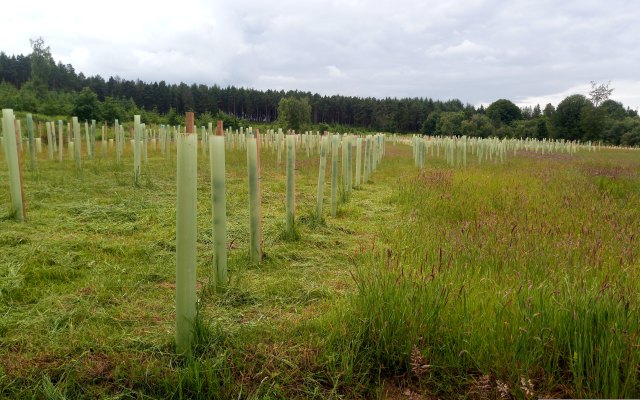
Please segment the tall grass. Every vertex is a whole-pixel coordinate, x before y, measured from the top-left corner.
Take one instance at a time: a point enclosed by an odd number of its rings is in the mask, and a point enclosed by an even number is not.
[[[480,376],[514,396],[527,397],[532,392],[539,396],[606,397],[631,397],[639,394],[640,340],[638,255],[640,210],[627,204],[638,204],[640,193],[637,172],[616,178],[636,188],[619,192],[620,198],[599,189],[584,171],[593,168],[581,163],[559,170],[553,161],[532,162],[524,158],[515,165],[454,172],[437,167],[417,177],[399,179],[395,199],[404,212],[398,223],[383,229],[384,248],[377,251],[362,250],[355,260],[358,291],[342,314],[331,342],[335,352],[344,353],[343,361],[355,382],[369,376],[403,376],[419,378],[439,394],[479,390],[474,384]],[[417,375],[411,359],[414,345],[429,367]]]
[[[340,210],[340,217],[319,225],[306,218],[317,206],[319,157],[298,152],[297,184],[300,240],[282,239],[286,169],[277,164],[277,142],[263,151],[264,259],[256,266],[245,254],[250,247],[247,172],[244,136],[227,137],[226,175],[229,281],[225,292],[206,291],[216,240],[211,228],[210,160],[200,157],[197,181],[197,281],[198,305],[190,357],[174,353],[174,338],[176,158],[171,142],[166,142],[166,158],[150,149],[147,171],[139,188],[132,185],[133,149],[126,145],[119,163],[101,157],[83,160],[83,174],[74,173],[74,161],[50,162],[38,155],[38,173],[30,173],[26,159],[25,187],[31,211],[29,224],[11,221],[7,168],[0,168],[0,348],[0,398],[18,398],[499,398],[504,392],[510,397],[638,397],[638,243],[640,184],[638,154],[625,151],[534,152],[523,148],[502,163],[473,161],[478,151],[470,138],[468,168],[449,168],[436,145],[425,148],[425,172],[415,169],[409,146],[376,144],[363,161],[372,164],[385,154],[374,175]]]

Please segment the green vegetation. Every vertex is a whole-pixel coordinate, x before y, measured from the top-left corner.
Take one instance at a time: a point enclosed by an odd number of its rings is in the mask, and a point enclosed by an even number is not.
[[[308,127],[311,121],[311,106],[306,98],[299,99],[297,98],[284,97],[279,101],[278,108],[278,122],[281,126],[298,131],[307,127]]]
[[[213,256],[211,179],[209,157],[198,157],[197,192],[197,314],[190,355],[175,354],[176,231],[176,149],[167,142],[165,155],[148,144],[149,157],[138,186],[132,184],[133,151],[126,140],[120,165],[115,162],[115,145],[105,157],[83,158],[82,169],[77,171],[73,160],[49,161],[45,152],[38,154],[38,170],[29,171],[27,158],[21,158],[28,211],[27,224],[14,221],[5,159],[0,169],[0,398],[329,398],[414,397],[431,398],[639,397],[640,389],[639,255],[640,241],[640,160],[637,150],[608,149],[550,153],[533,144],[501,160],[505,146],[494,140],[478,146],[463,169],[460,150],[451,139],[440,139],[447,151],[429,144],[421,148],[425,170],[417,169],[408,140],[382,145],[380,136],[367,139],[369,175],[348,203],[336,203],[337,213],[318,225],[315,215],[320,154],[297,148],[296,185],[299,239],[293,242],[282,236],[286,194],[286,169],[277,162],[277,146],[265,146],[260,153],[264,255],[260,264],[250,262],[249,207],[247,164],[253,157],[236,143],[226,151],[228,286],[222,291],[211,290],[215,284],[211,268]],[[248,138],[249,148],[255,148],[256,139]]]

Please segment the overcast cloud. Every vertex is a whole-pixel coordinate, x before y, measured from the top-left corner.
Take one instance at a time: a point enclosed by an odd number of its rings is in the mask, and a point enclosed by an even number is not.
[[[615,89],[612,97],[633,108],[640,107],[640,7],[637,1],[612,0],[608,1],[486,1],[474,0],[456,1],[328,1],[310,0],[258,1],[254,0],[226,1],[183,0],[171,3],[113,0],[108,2],[36,0],[21,4],[14,2],[8,22],[0,24],[0,50],[10,54],[30,53],[29,39],[42,35],[56,60],[71,64],[86,75],[118,76],[128,79],[244,86],[260,89],[296,89],[329,95],[334,94],[383,97],[431,97],[437,99],[458,98],[471,104],[489,103],[499,98],[508,98],[521,105],[557,103],[568,94],[589,92],[589,81],[610,82]]]

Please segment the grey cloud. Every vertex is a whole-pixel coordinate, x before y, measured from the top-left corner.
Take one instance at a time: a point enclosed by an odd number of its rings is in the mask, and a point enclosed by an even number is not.
[[[452,2],[436,1],[300,1],[286,0],[274,2],[247,0],[234,2],[186,0],[184,5],[194,16],[190,19],[168,7],[153,3],[153,11],[135,16],[117,13],[121,29],[130,29],[130,35],[107,30],[101,33],[83,34],[90,24],[86,22],[59,30],[54,20],[41,25],[33,21],[32,27],[42,26],[44,30],[15,28],[9,36],[0,26],[0,34],[12,42],[5,51],[28,45],[28,37],[43,35],[56,54],[67,63],[85,47],[91,56],[75,67],[86,74],[119,75],[123,78],[242,86],[263,89],[298,89],[322,93],[382,97],[425,96],[442,99],[455,98],[475,104],[506,97],[525,104],[530,99],[551,99],[571,88],[582,89],[590,80],[626,82],[620,94],[630,107],[639,107],[638,96],[630,90],[639,82],[640,48],[636,43],[640,30],[637,22],[640,12],[634,2],[621,0],[601,1],[522,1],[472,0]],[[52,18],[49,12],[23,15],[22,20]],[[68,18],[80,19],[69,5]],[[144,3],[137,10],[146,10]]]

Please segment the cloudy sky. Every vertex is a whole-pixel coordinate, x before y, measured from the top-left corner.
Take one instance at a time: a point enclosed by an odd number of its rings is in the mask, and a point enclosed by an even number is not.
[[[272,1],[240,0],[229,1],[183,0],[170,3],[114,0],[103,2],[34,0],[12,9],[10,17],[0,25],[0,50],[10,54],[30,53],[29,38],[43,36],[55,59],[72,65],[86,75],[118,76],[128,79],[244,86],[262,89],[297,89],[327,94],[385,97],[431,97],[437,99],[457,98],[476,105],[507,97],[521,105],[557,103],[570,93],[587,94],[590,81],[611,82],[615,90],[612,97],[633,108],[640,107],[640,4],[636,1],[612,0],[519,1],[483,0],[445,1],[276,0]]]

